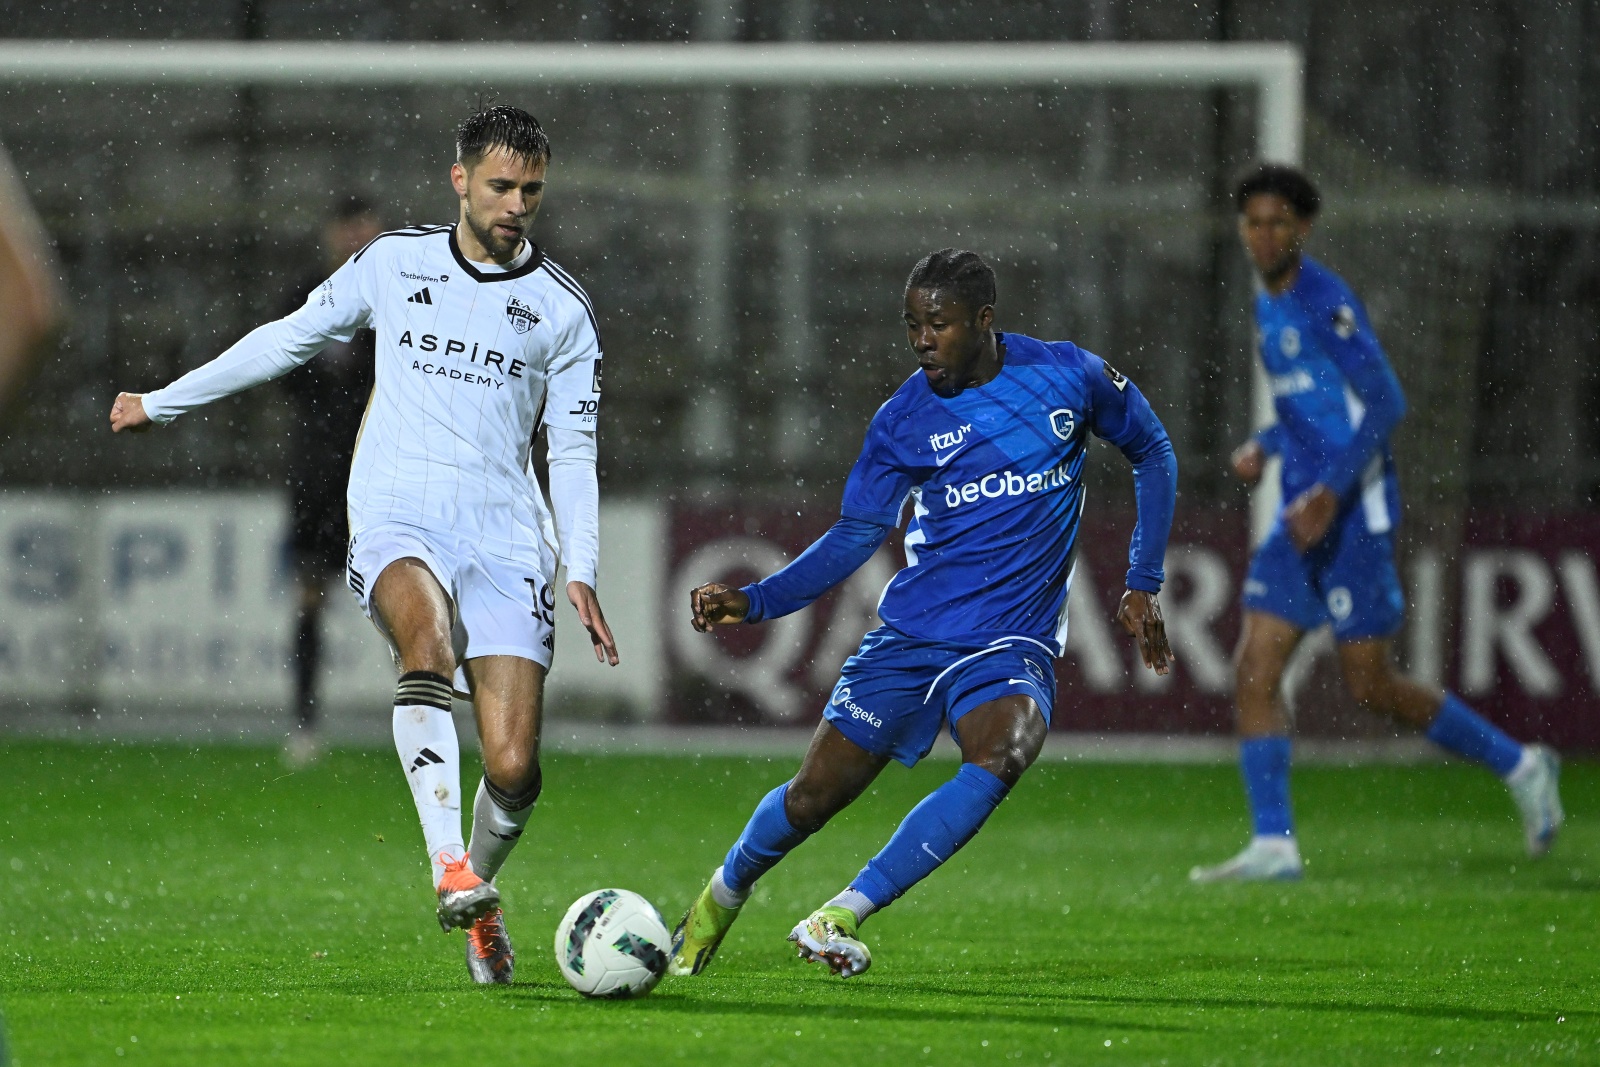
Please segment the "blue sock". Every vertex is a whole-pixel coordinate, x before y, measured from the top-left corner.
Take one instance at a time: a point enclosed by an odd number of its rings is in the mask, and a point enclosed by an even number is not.
[[[887,906],[952,856],[973,837],[1009,790],[999,778],[975,764],[964,763],[956,776],[929,795],[907,815],[883,849],[860,872],[850,885],[869,900],[875,909]]]
[[[789,786],[787,782],[768,793],[757,806],[742,834],[729,851],[723,865],[723,883],[736,893],[747,893],[757,880],[809,836],[795,829],[786,818],[784,801]]]
[[[1472,710],[1454,694],[1446,693],[1443,703],[1426,733],[1428,739],[1447,750],[1485,764],[1503,778],[1517,766],[1522,754],[1522,746],[1497,727]]]
[[[1289,792],[1289,778],[1291,749],[1289,738],[1281,736],[1263,736],[1243,739],[1240,744],[1240,762],[1252,816],[1255,834],[1259,836],[1293,836],[1293,826]]]

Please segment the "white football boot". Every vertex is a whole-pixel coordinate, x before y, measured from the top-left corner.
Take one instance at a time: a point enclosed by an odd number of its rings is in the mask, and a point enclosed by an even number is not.
[[[1530,856],[1538,858],[1548,851],[1564,820],[1564,814],[1559,795],[1560,759],[1554,751],[1542,744],[1525,745],[1523,759],[1505,780],[1522,818],[1527,850]]]
[[[1192,882],[1299,880],[1302,876],[1303,868],[1296,841],[1292,836],[1254,836],[1244,850],[1225,862],[1211,867],[1196,866],[1188,873]]]
[[[823,906],[794,927],[787,939],[796,945],[800,958],[825,965],[840,978],[848,978],[862,974],[871,966],[872,958],[869,948],[856,937],[858,925],[854,914],[846,908],[835,906]]]

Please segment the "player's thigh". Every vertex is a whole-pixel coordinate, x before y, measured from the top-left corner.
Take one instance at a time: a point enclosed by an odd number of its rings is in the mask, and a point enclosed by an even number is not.
[[[889,757],[868,751],[844,735],[827,719],[818,725],[799,770],[791,781],[786,798],[785,815],[797,829],[813,832],[859,797],[889,762]]]
[[[953,726],[961,750],[963,762],[978,765],[1002,780],[1008,787],[1012,787],[1040,753],[1049,729],[1044,713],[1032,697],[1017,692],[985,702],[966,712]]]
[[[403,557],[385,565],[372,590],[372,607],[380,626],[395,644],[404,670],[428,670],[448,677],[453,671],[455,661],[451,645],[452,608],[448,594],[425,562],[418,557]]]
[[[486,768],[496,785],[513,791],[530,782],[537,773],[542,720],[543,689],[546,671],[541,664],[522,657],[505,655],[492,655],[469,659],[462,665],[471,695]]]
[[[1235,657],[1237,684],[1241,690],[1249,689],[1270,695],[1276,693],[1286,665],[1305,632],[1301,626],[1290,620],[1265,611],[1247,610],[1244,614],[1241,634]]]

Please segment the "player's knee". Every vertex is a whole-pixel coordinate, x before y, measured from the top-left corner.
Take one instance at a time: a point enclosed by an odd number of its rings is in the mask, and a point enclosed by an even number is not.
[[[1017,739],[992,748],[979,759],[973,761],[1010,787],[1015,785],[1037,756],[1039,748]]]
[[[503,752],[490,756],[485,753],[485,775],[490,784],[503,795],[518,801],[515,811],[536,800],[542,788],[542,771],[535,753]]]

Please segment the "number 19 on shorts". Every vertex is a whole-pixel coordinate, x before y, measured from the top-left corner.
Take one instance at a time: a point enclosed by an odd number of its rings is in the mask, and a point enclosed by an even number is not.
[[[523,579],[528,584],[533,601],[532,614],[552,628],[555,624],[554,610],[555,606],[555,596],[553,588],[548,584],[532,577]]]

